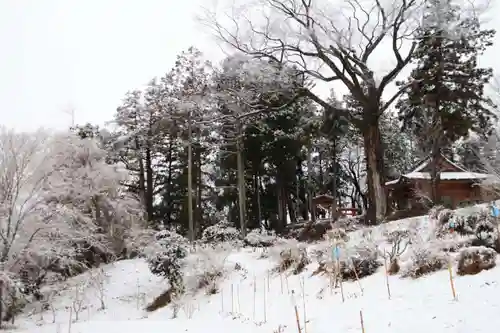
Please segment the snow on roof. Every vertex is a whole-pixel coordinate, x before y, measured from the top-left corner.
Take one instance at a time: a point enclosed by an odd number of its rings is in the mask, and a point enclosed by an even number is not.
[[[412,171],[409,173],[420,172],[424,169],[424,168],[428,166],[428,165],[431,161],[431,157],[429,155],[428,157],[418,164],[416,168]],[[467,173],[468,171],[459,165],[453,162],[443,155],[440,156],[448,163],[459,170]]]
[[[467,172],[439,172],[439,178],[443,180],[473,180],[486,179],[492,176],[490,175],[481,173]],[[412,172],[401,176],[410,179],[431,179],[431,176],[429,172]]]
[[[480,181],[489,179],[491,180],[496,177],[489,174],[469,172],[440,172],[440,180],[473,180]],[[411,172],[403,175],[399,178],[391,181],[386,182],[385,185],[393,185],[398,183],[402,178],[413,179],[421,179],[430,180],[431,176],[429,172]],[[499,180],[495,180],[494,183],[500,182]]]
[[[398,183],[400,179],[399,178],[391,181],[389,181],[384,184],[389,185],[390,185]]]

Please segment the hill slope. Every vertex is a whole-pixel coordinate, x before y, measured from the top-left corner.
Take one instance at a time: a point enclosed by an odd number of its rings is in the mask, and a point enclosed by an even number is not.
[[[268,272],[277,266],[272,254],[270,258],[263,258],[261,252],[250,249],[242,249],[231,252],[224,262],[228,274],[219,285],[220,292],[208,297],[204,292],[185,297],[179,302],[177,318],[173,319],[173,305],[147,314],[143,309],[152,299],[166,290],[168,284],[160,278],[151,275],[145,262],[141,260],[125,260],[103,267],[107,277],[104,285],[106,310],[98,310],[100,302],[96,288],[89,288],[83,293],[77,294],[75,288],[81,281],[89,281],[88,273],[71,280],[64,286],[56,286],[61,292],[53,299],[55,318],[55,324],[50,310],[44,312],[42,321],[38,310],[32,309],[33,314],[18,319],[16,333],[44,333],[69,332],[70,311],[75,319],[75,312],[70,310],[75,300],[81,297],[84,310],[80,311],[78,321],[71,324],[71,333],[110,333],[221,332],[253,333],[258,332],[298,332],[293,303],[297,304],[301,333],[361,332],[360,310],[363,316],[366,333],[477,332],[491,332],[500,326],[500,267],[473,276],[455,277],[454,281],[459,300],[453,300],[447,271],[442,271],[414,280],[393,276],[389,277],[391,300],[388,296],[385,273],[383,268],[373,275],[361,280],[362,293],[358,282],[347,282],[343,284],[345,299],[343,303],[339,287],[331,292],[328,277],[311,274],[317,267],[317,263],[311,263],[300,275],[282,275]],[[304,324],[304,303],[307,322]],[[302,293],[301,281],[306,285]],[[234,270],[237,263],[242,268]]]

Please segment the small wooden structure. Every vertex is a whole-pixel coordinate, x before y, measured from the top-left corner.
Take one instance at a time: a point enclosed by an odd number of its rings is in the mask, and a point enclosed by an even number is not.
[[[335,209],[339,216],[346,216],[344,215],[352,216],[356,216],[359,212],[359,210],[355,208],[339,208],[336,204],[334,197],[326,194],[322,194],[312,198],[312,203],[315,209],[314,210],[317,214],[323,218],[331,218],[332,213],[332,209]]]
[[[441,155],[438,166],[440,173],[439,190],[443,203],[450,208],[454,208],[465,205],[484,202],[487,198],[485,191],[477,184],[493,176],[487,174],[470,172]],[[389,207],[389,211],[413,210],[420,211],[424,209],[426,198],[430,198],[432,193],[431,172],[431,158],[427,157],[408,173],[402,175],[397,179],[385,183]]]

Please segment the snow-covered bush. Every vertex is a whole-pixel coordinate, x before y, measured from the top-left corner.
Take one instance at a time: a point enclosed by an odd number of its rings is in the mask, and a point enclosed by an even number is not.
[[[474,228],[474,234],[475,238],[472,245],[480,246],[484,246],[492,248],[499,250],[498,246],[499,236],[498,230],[498,226],[497,222],[494,217],[493,217],[488,214],[483,212],[483,213],[478,219],[477,223]]]
[[[496,260],[497,254],[495,250],[482,246],[472,247],[464,249],[460,252],[458,263],[457,273],[460,275],[473,275],[478,273],[484,270],[490,269],[496,266]]]
[[[365,277],[374,274],[377,270],[382,265],[379,259],[379,251],[373,242],[362,241],[357,244],[352,245],[348,244],[342,254],[342,251],[339,256],[342,275],[343,280],[352,280]]]
[[[183,261],[187,256],[189,252],[188,244],[188,240],[182,236],[174,232],[166,230],[162,230],[155,235],[155,243],[146,251],[150,253],[147,258],[148,264],[150,269],[153,274],[167,277],[172,288],[177,291],[183,291],[184,287],[182,269],[183,265]]]
[[[214,294],[218,292],[218,283],[224,274],[224,264],[229,253],[228,249],[221,247],[214,248],[197,249],[196,253],[192,254],[187,260],[184,271],[184,278],[187,293],[195,293],[203,288],[206,294]]]
[[[244,244],[248,246],[255,247],[269,247],[274,245],[277,241],[277,237],[275,233],[271,231],[257,229],[253,229],[248,233],[244,239]]]
[[[227,222],[222,222],[209,227],[208,227],[203,231],[202,236],[202,241],[208,243],[231,242],[236,241],[240,239],[240,234],[239,230],[231,226]]]
[[[406,277],[417,278],[427,274],[441,270],[447,266],[448,260],[445,254],[439,250],[435,250],[431,243],[429,246],[420,246],[412,247],[412,254],[409,260],[403,268],[401,273],[402,277]]]
[[[436,237],[442,237],[449,232],[451,226],[450,222],[452,222],[455,215],[453,211],[442,206],[433,207],[429,213],[429,219],[432,224],[434,233]]]
[[[297,242],[289,241],[279,253],[279,260],[278,267],[276,268],[278,272],[284,272],[292,268],[293,274],[297,274],[301,273],[310,262],[306,247],[302,246]]]
[[[399,272],[400,268],[399,258],[404,254],[407,249],[410,242],[410,230],[395,230],[386,234],[387,240],[391,247],[390,251],[384,253],[389,262],[388,273],[391,274],[396,274]]]
[[[122,242],[131,226],[136,223],[141,211],[140,201],[122,190],[122,183],[129,176],[115,165],[106,163],[106,153],[95,140],[89,138],[84,140],[70,132],[55,135],[41,131],[34,133],[21,133],[0,129],[0,239],[2,273],[16,275],[23,285],[20,290],[26,293],[36,292],[49,272],[67,276],[80,272],[87,266],[108,261],[120,251]]]
[[[319,264],[313,275],[324,273],[329,273],[339,277],[341,276],[343,280],[353,280],[374,274],[377,270],[382,265],[379,259],[379,251],[376,243],[369,239],[364,238],[359,241],[352,240],[339,247],[336,252],[331,244],[325,244],[324,248],[316,251],[316,256]],[[338,254],[338,258],[334,257]]]

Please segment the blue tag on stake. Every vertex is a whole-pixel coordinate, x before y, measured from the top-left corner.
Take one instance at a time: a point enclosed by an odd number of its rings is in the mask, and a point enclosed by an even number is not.
[[[340,255],[340,251],[337,245],[333,250],[333,254],[336,259],[338,260]]]
[[[492,206],[492,216],[495,217],[499,217],[500,213],[499,207],[498,209],[496,206]]]

